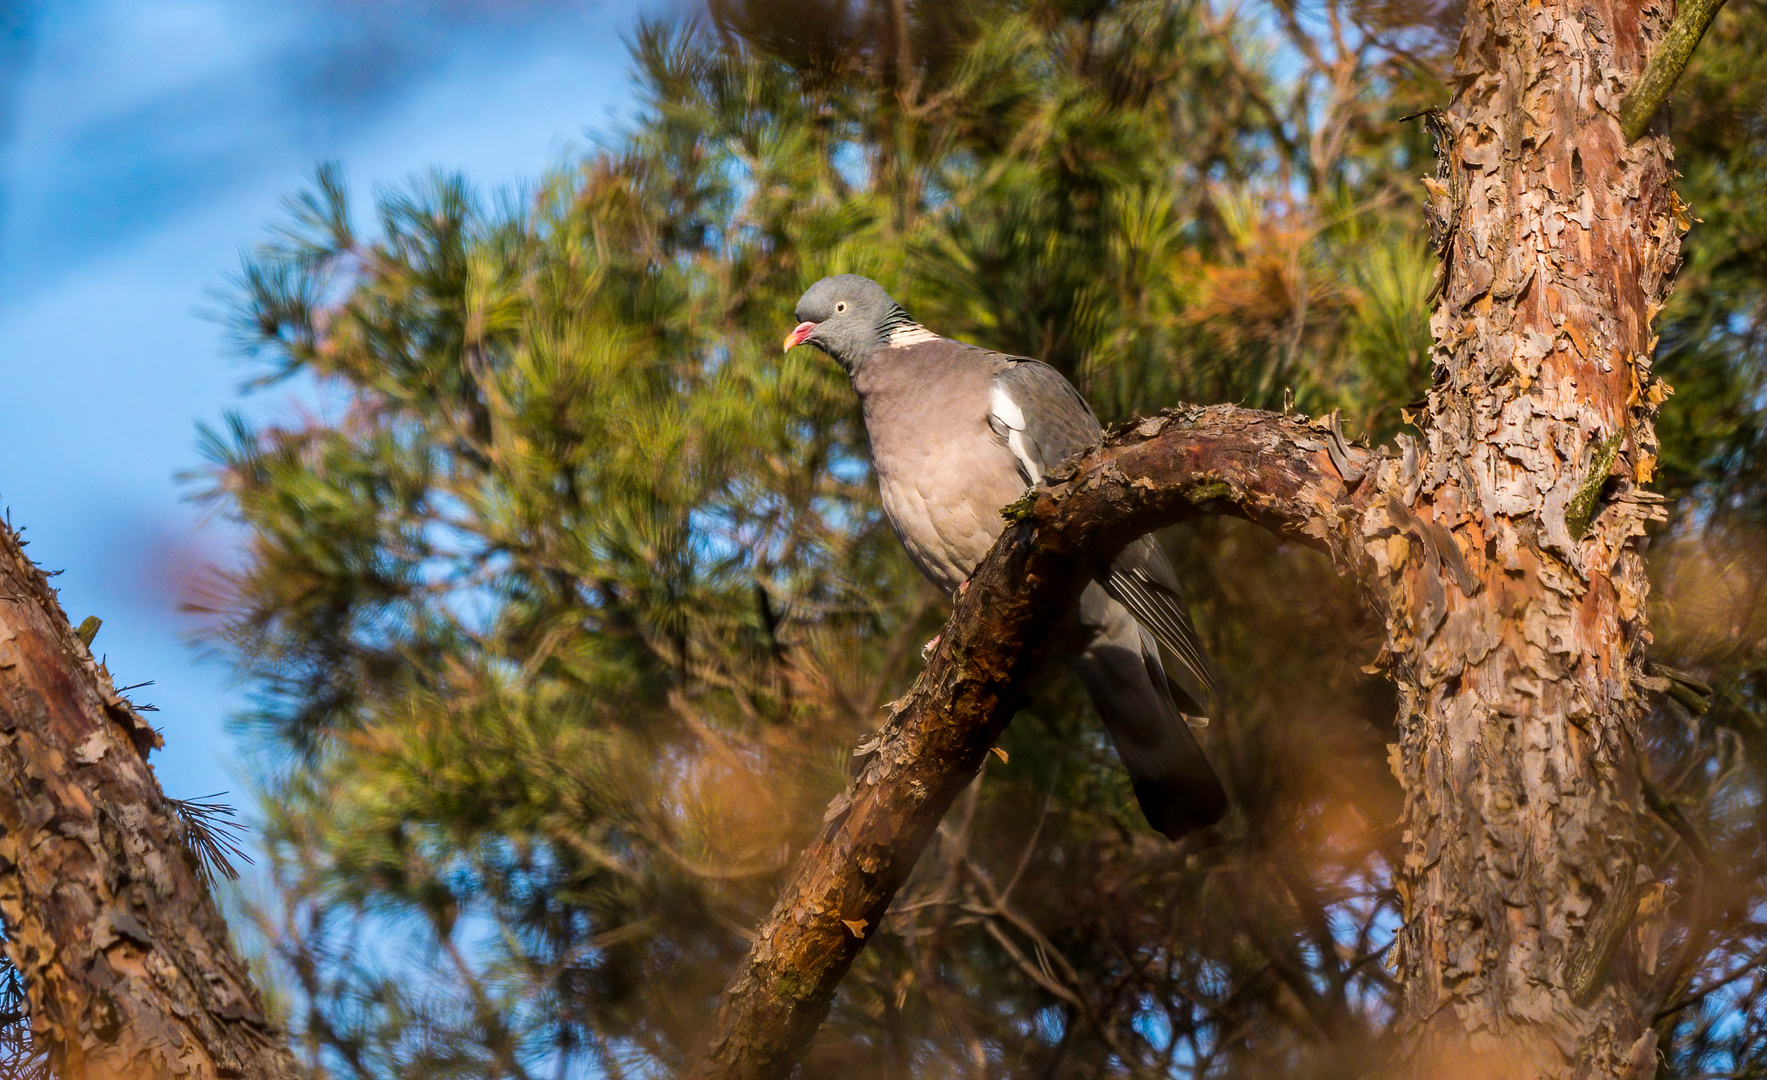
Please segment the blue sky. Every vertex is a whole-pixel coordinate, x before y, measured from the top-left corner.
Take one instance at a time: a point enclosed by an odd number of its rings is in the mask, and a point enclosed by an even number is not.
[[[156,681],[131,696],[154,705],[168,745],[153,761],[167,794],[186,798],[243,786],[243,752],[224,722],[245,700],[222,661],[204,658],[188,639],[198,623],[177,609],[206,563],[227,565],[236,539],[224,523],[206,522],[176,474],[196,467],[195,426],[235,407],[265,418],[295,410],[303,388],[285,385],[242,398],[238,388],[255,370],[227,350],[214,296],[322,158],[342,161],[358,199],[433,167],[462,171],[483,190],[528,183],[619,128],[634,105],[624,42],[640,11],[664,11],[659,0],[282,0],[0,0],[0,499],[41,565],[66,572],[55,580],[70,618],[103,617],[96,645],[120,684]]]

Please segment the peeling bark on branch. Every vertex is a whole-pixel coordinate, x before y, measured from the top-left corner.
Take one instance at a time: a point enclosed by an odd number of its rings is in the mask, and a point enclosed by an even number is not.
[[[1376,497],[1376,484],[1357,485],[1378,458],[1301,419],[1223,406],[1151,418],[1046,478],[1046,484],[1006,511],[1015,520],[974,575],[923,674],[877,734],[858,749],[863,758],[850,788],[829,806],[823,831],[804,852],[747,956],[728,986],[699,1059],[683,1075],[696,1078],[785,1077],[826,1014],[839,982],[885,913],[952,801],[975,776],[986,754],[1019,706],[1021,689],[1042,662],[1048,636],[1086,584],[1128,541],[1159,527],[1202,513],[1233,513],[1326,551],[1346,569],[1365,559],[1359,516]]]
[[[64,616],[42,573],[28,561],[12,531],[0,525],[0,906],[7,932],[6,948],[29,991],[33,1031],[50,1048],[52,1072],[65,1080],[156,1077],[243,1077],[293,1080],[299,1070],[280,1032],[268,1023],[257,991],[183,842],[184,829],[144,758],[159,738],[114,687]]]

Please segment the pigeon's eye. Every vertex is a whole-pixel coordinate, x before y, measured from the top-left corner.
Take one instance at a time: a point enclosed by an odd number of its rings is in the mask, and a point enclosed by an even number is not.
[[[847,304],[844,300],[836,304],[835,310],[837,314],[844,313],[847,308]]]

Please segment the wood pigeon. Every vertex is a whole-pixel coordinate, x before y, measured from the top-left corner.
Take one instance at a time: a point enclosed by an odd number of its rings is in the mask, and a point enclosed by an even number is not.
[[[967,581],[1005,527],[999,510],[1017,500],[1051,468],[1099,440],[1102,428],[1082,396],[1053,368],[1033,359],[1008,356],[939,336],[919,325],[876,283],[857,274],[826,277],[804,293],[795,310],[800,323],[785,339],[785,350],[809,343],[844,367],[860,398],[883,509],[914,562],[932,582],[953,594]],[[1143,537],[1120,554],[1107,575],[1088,584],[1079,601],[1078,621],[1088,637],[1080,651],[1067,659],[1105,722],[1149,824],[1173,840],[1219,819],[1226,809],[1226,794],[1191,731],[1186,714],[1200,718],[1214,696],[1211,672],[1167,559],[1151,538]],[[1160,658],[1162,643],[1178,663],[1170,674]]]

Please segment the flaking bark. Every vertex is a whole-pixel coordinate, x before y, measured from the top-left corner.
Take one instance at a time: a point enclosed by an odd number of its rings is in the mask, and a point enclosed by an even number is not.
[[[1652,375],[1653,321],[1668,297],[1686,217],[1672,190],[1668,141],[1659,135],[1628,145],[1617,111],[1670,13],[1666,5],[1615,0],[1472,0],[1456,61],[1455,100],[1438,121],[1442,170],[1430,185],[1443,277],[1432,323],[1434,376],[1420,446],[1407,440],[1401,470],[1383,474],[1388,510],[1365,519],[1366,535],[1401,537],[1418,521],[1446,538],[1439,547],[1467,566],[1465,586],[1440,580],[1425,549],[1395,539],[1372,588],[1389,593],[1386,658],[1401,695],[1400,738],[1393,760],[1406,797],[1399,885],[1405,917],[1393,966],[1405,983],[1402,1028],[1423,1071],[1479,1066],[1485,1075],[1620,1077],[1654,1072],[1654,1040],[1642,1015],[1626,940],[1640,884],[1635,749],[1648,582],[1635,540],[1661,511],[1645,488],[1657,460],[1653,418],[1668,389]]]
[[[292,1080],[299,1072],[281,1033],[266,1020],[262,1002],[185,845],[183,825],[161,791],[144,756],[160,739],[121,695],[64,616],[42,573],[25,558],[15,534],[0,525],[0,913],[5,919],[7,951],[29,990],[33,1033],[50,1052],[52,1071],[65,1080],[234,1077]]]

